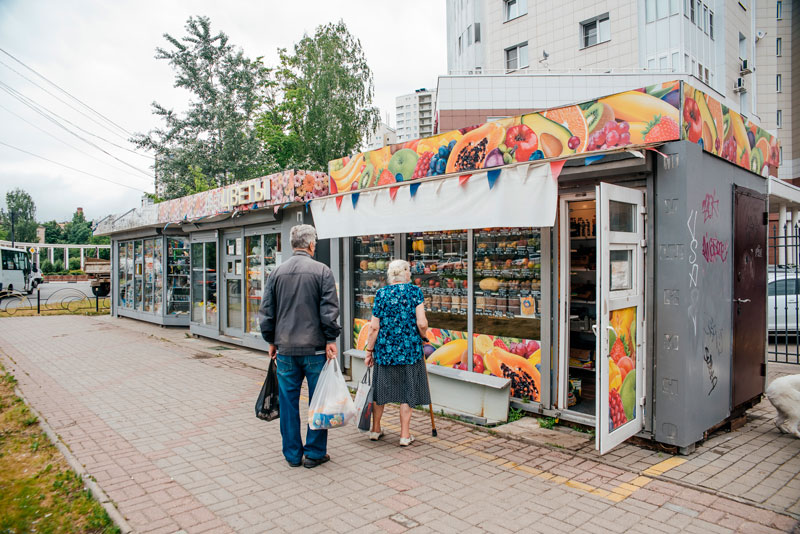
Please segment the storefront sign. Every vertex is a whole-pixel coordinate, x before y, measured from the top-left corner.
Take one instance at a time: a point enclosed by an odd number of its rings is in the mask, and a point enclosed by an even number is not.
[[[221,207],[227,211],[243,204],[250,204],[270,200],[271,196],[270,178],[262,177],[236,184],[232,184],[228,186],[221,188]]]

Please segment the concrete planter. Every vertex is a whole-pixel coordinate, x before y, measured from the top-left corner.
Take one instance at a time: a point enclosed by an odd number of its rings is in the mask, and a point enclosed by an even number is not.
[[[446,413],[459,416],[478,424],[493,424],[506,421],[508,417],[510,390],[510,380],[490,375],[480,374],[429,364],[427,366],[430,390],[434,411],[442,410]],[[364,360],[366,352],[352,349],[345,351],[345,361],[349,360],[349,365],[353,385],[359,384],[366,370]]]
[[[89,280],[89,276],[85,274],[81,275],[45,275],[43,278],[45,282],[70,282],[87,281]]]

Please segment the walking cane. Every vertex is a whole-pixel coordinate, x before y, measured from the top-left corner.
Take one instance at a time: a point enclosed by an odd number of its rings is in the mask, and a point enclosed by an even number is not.
[[[429,411],[431,420],[432,432],[432,437],[437,437],[437,430],[435,426],[434,412],[432,406],[432,398],[429,407]],[[425,368],[426,380],[426,384],[428,388],[430,397],[430,390],[426,358],[423,351],[423,363]],[[418,331],[424,343],[428,343],[429,341],[426,336],[423,336],[421,332]]]

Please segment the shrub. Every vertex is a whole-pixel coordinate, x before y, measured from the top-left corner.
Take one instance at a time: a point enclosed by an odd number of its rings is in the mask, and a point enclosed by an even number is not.
[[[50,274],[54,272],[56,269],[53,263],[48,260],[45,260],[41,265],[41,269],[42,273],[46,274]]]
[[[64,270],[64,265],[62,261],[61,260],[57,260],[54,264],[54,272],[59,273]]]
[[[68,273],[68,274],[73,275],[81,275],[85,274],[84,271],[83,271],[79,269],[75,270],[71,269]]]
[[[70,258],[69,263],[69,270],[80,270],[81,268],[81,263],[80,258]]]

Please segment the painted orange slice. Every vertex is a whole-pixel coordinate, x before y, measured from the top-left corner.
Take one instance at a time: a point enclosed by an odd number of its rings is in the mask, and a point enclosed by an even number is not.
[[[585,118],[583,114],[578,106],[567,106],[546,111],[544,114],[545,117],[566,127],[570,131],[573,136],[577,136],[580,140],[580,144],[574,152],[579,153],[584,151],[586,146],[588,134],[588,127]]]

